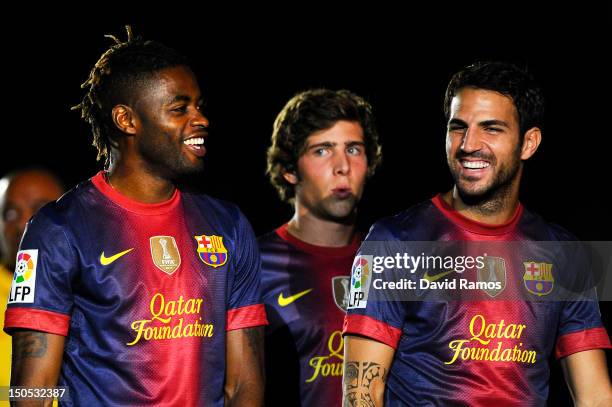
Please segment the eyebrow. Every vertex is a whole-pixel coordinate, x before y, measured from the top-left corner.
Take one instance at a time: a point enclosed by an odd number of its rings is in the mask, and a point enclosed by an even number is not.
[[[175,95],[171,100],[167,102],[167,105],[169,105],[180,102],[191,102],[192,100],[193,99],[189,96],[185,95]],[[200,97],[197,101],[197,104],[200,105],[204,103],[203,98]]]
[[[507,122],[500,120],[493,119],[491,120],[485,120],[478,123],[479,127],[498,126],[502,126],[508,128],[510,127]],[[464,121],[460,119],[454,118],[449,121],[448,125],[459,125],[463,127],[468,127],[468,124]]]
[[[448,126],[453,125],[459,125],[463,127],[467,127],[467,123],[462,120],[456,118],[452,118],[448,123]]]
[[[486,121],[479,122],[479,125],[482,127],[495,126],[500,126],[504,127],[509,128],[509,126],[507,122],[500,120],[484,120]]]
[[[169,105],[179,102],[190,102],[191,100],[191,98],[189,96],[185,95],[176,95],[170,100],[165,104]]]
[[[333,143],[328,141],[324,141],[326,142],[323,142],[307,146],[307,150],[309,150],[324,147],[333,147],[337,145],[339,143]],[[361,141],[350,141],[343,144],[348,147],[358,145],[360,145],[365,146],[365,142]]]

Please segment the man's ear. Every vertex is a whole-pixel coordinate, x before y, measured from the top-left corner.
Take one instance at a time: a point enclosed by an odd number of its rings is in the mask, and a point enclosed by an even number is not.
[[[112,118],[115,125],[120,131],[129,135],[132,135],[136,133],[138,125],[138,120],[136,114],[133,109],[125,105],[120,104],[115,106],[112,111]]]
[[[298,182],[298,178],[295,171],[287,171],[282,174],[284,179],[289,183],[293,185],[296,185]]]
[[[527,160],[535,153],[539,146],[542,138],[541,134],[541,130],[537,127],[533,127],[526,132],[524,137],[523,144],[521,151],[521,160]]]

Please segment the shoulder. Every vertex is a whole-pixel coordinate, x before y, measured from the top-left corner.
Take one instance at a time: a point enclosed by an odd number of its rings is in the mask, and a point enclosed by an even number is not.
[[[50,202],[43,206],[32,218],[28,223],[29,228],[40,225],[44,225],[44,227],[60,227],[70,224],[68,218],[74,214],[79,213],[82,209],[92,202],[90,198],[95,189],[89,179],[80,183],[61,196],[58,200]]]
[[[262,252],[266,249],[276,246],[284,242],[280,237],[276,231],[276,228],[258,237],[257,238],[258,243]]]
[[[534,240],[549,241],[577,241],[578,239],[575,235],[563,227],[555,223],[546,221],[542,216],[524,207],[523,211],[523,215],[521,219],[521,229],[528,232]]]
[[[392,216],[386,217],[379,220],[373,224],[365,240],[415,240],[419,234],[423,229],[424,225],[431,221],[435,215],[435,208],[430,199],[415,205]]]
[[[210,195],[191,190],[181,190],[183,199],[187,201],[191,201],[196,205],[208,213],[218,217],[225,217],[237,221],[241,220],[244,216],[236,204],[220,199],[212,197]]]

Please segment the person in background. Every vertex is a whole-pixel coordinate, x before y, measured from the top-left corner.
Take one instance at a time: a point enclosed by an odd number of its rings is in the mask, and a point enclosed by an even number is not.
[[[357,209],[367,178],[373,174],[382,159],[371,106],[362,98],[346,90],[315,89],[297,94],[286,104],[275,121],[271,147],[268,152],[268,173],[282,200],[293,205],[295,215],[285,224],[258,239],[262,257],[262,289],[270,324],[266,330],[266,406],[340,406],[343,343],[341,329],[348,298],[349,269],[362,238],[356,227]]]
[[[59,198],[64,192],[64,185],[55,174],[43,167],[28,167],[12,171],[0,179],[0,252],[2,256],[0,263],[0,299],[1,303],[0,324],[4,326],[4,314],[15,267],[15,261],[20,241],[27,221],[44,205]],[[9,386],[10,378],[11,350],[11,337],[2,331],[0,335],[0,386]]]

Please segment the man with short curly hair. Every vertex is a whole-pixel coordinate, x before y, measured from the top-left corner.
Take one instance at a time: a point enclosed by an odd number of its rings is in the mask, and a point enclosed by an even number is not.
[[[262,286],[270,324],[266,332],[267,405],[318,406],[340,405],[341,396],[341,355],[343,344],[341,334],[342,322],[348,294],[348,275],[353,257],[360,243],[361,237],[355,226],[357,208],[367,177],[373,174],[381,159],[381,151],[370,105],[362,98],[346,90],[335,91],[318,89],[300,93],[290,100],[277,117],[268,156],[268,173],[282,200],[291,203],[296,213],[289,222],[259,239],[262,256]]]

